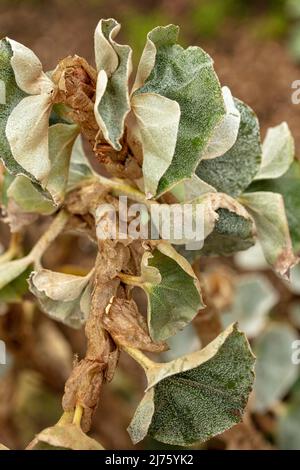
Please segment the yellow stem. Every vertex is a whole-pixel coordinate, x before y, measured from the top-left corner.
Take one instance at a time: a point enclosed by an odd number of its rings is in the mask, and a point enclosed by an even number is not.
[[[119,273],[118,276],[120,280],[124,283],[128,285],[136,286],[140,286],[143,284],[142,280],[140,276],[136,276],[130,275],[123,273]]]
[[[73,424],[77,424],[75,425],[80,426],[81,421],[83,414],[83,407],[81,405],[77,404],[76,406],[74,415],[73,420]]]
[[[144,354],[139,350],[135,348],[127,346],[128,345],[118,343],[119,346],[127,353],[137,362],[138,362],[145,371],[147,371],[158,365],[155,362],[151,360]]]

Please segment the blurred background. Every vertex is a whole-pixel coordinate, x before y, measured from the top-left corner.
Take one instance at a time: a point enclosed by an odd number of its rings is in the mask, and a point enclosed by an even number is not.
[[[248,103],[258,115],[264,137],[266,128],[287,121],[294,135],[298,154],[300,149],[300,105],[291,104],[292,83],[300,77],[300,0],[152,0],[0,0],[0,34],[16,40],[31,48],[39,57],[47,70],[53,69],[59,60],[75,53],[84,57],[93,65],[93,32],[100,18],[115,17],[122,25],[119,41],[132,45],[134,52],[134,63],[137,64],[144,45],[147,32],[156,26],[173,23],[181,25],[180,43],[184,46],[192,44],[203,47],[213,58],[221,84],[229,86],[233,95]],[[216,300],[210,308],[223,314],[224,324],[232,320],[240,320],[261,357],[256,403],[251,405],[244,424],[210,442],[202,447],[217,449],[270,448],[275,447],[300,449],[300,390],[299,369],[291,368],[290,345],[292,340],[299,338],[300,320],[300,271],[294,273],[292,286],[288,286],[268,270],[257,250],[247,257],[242,255],[231,259],[203,260],[204,281],[208,290]],[[41,346],[33,352],[31,346],[35,326],[26,320],[32,315],[29,304],[13,303],[9,308],[9,315],[2,316],[0,303],[0,338],[5,339],[9,347],[9,365],[0,368],[0,442],[12,448],[22,448],[30,441],[35,433],[55,422],[61,414],[60,402],[64,381],[68,373],[73,352],[84,355],[84,336],[79,332],[75,333],[47,321],[37,322]],[[104,389],[92,434],[108,449],[129,449],[133,447],[125,431],[143,389],[143,379],[139,369],[126,357],[122,356],[120,369],[112,383]],[[94,259],[94,248],[81,239],[71,243],[65,235],[57,244],[55,259],[49,255],[48,267],[78,262],[84,272]],[[184,345],[197,343],[197,328],[202,326],[196,325],[174,341],[175,351],[182,352]],[[141,448],[160,448],[160,443],[149,440],[141,444]],[[55,356],[51,367],[42,359],[51,354]],[[278,359],[271,364],[277,353]]]

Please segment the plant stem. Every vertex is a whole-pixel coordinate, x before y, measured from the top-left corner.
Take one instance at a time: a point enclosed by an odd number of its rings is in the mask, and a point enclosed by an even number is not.
[[[118,276],[121,281],[127,285],[138,286],[142,287],[143,282],[140,276],[135,276],[122,273],[119,273]]]
[[[73,424],[77,424],[75,425],[80,426],[81,421],[83,414],[83,407],[81,405],[77,404],[76,406],[74,415],[73,420]]]
[[[144,354],[139,350],[135,348],[127,346],[128,345],[118,343],[119,346],[127,353],[137,362],[138,362],[145,371],[147,371],[158,365],[155,362],[151,360]]]
[[[65,226],[68,220],[69,216],[67,212],[61,210],[51,224],[47,230],[41,237],[28,255],[28,257],[31,261],[38,264],[40,260],[46,250],[49,246],[61,232]]]

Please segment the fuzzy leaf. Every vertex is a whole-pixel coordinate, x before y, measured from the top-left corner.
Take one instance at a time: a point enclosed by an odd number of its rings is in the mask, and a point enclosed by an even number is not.
[[[180,107],[177,102],[155,93],[135,94],[132,99],[132,108],[137,121],[137,127],[140,134],[143,151],[143,167],[144,185],[146,196],[149,198],[153,197],[156,193],[159,181],[170,165],[175,151],[180,117]]]
[[[185,446],[197,442],[203,442],[233,426],[240,421],[251,390],[254,378],[254,357],[245,336],[237,329],[236,325],[232,325],[206,347],[200,351],[182,357],[168,363],[158,364],[148,370],[148,388],[144,397],[137,410],[128,430],[132,440],[136,443],[143,439],[148,432],[155,439],[168,444]]]
[[[300,450],[300,403],[290,403],[286,411],[283,415],[279,417],[277,433],[277,442],[280,450]]]
[[[157,273],[157,278],[153,277],[153,273],[147,277],[144,273],[144,277],[142,286],[147,294],[148,302],[148,324],[151,337],[156,341],[163,341],[173,335],[191,321],[200,309],[204,307],[201,296],[199,283],[189,263],[169,245],[160,243],[151,256],[146,252],[146,257],[147,268]],[[178,291],[182,293],[178,297]],[[143,262],[145,264],[145,254]]]
[[[274,324],[267,329],[256,341],[254,345],[254,350],[257,357],[255,391],[255,409],[261,413],[271,408],[277,401],[282,399],[296,380],[299,372],[299,367],[293,364],[291,359],[292,351],[292,344],[297,338],[296,331],[288,325],[280,324]]]
[[[268,129],[262,148],[262,160],[260,170],[254,179],[257,180],[278,178],[284,174],[289,168],[293,161],[295,152],[295,146],[293,137],[289,128],[286,122],[284,122],[277,126]]]
[[[95,52],[97,69],[99,73],[97,81],[95,107],[95,116],[98,124],[106,140],[117,150],[122,150],[121,140],[124,132],[125,119],[130,110],[130,104],[128,86],[128,82],[132,67],[132,52],[130,47],[125,45],[120,45],[113,40],[120,30],[120,24],[113,19],[100,20],[95,32]]]
[[[299,189],[300,185],[300,161],[295,160],[288,171],[280,178],[267,180],[263,180],[255,182],[249,187],[248,191],[267,191],[281,194],[283,197],[292,241],[294,250],[296,253],[300,252],[300,193]]]
[[[249,185],[258,171],[261,161],[261,156],[262,152],[260,142],[260,135],[258,119],[250,107],[239,100],[235,99],[236,106],[240,113],[241,117],[239,132],[235,143],[230,150],[220,157],[209,160],[202,160],[195,173],[204,181],[215,188],[219,192],[223,192],[235,197],[243,192]]]
[[[80,328],[84,323],[89,311],[89,298],[91,291],[89,282],[93,272],[93,270],[85,277],[71,275],[43,269],[32,274],[29,280],[29,287],[31,291],[37,298],[42,310],[52,318],[74,328]]]
[[[283,197],[279,194],[268,192],[257,192],[253,193],[245,193],[240,197],[240,201],[247,207],[255,222],[258,238],[260,242],[266,259],[271,266],[282,276],[286,277],[290,269],[297,261],[293,253],[288,224],[285,210]]]
[[[181,112],[175,151],[172,162],[160,181],[157,194],[163,193],[182,180],[191,177],[194,173],[198,163],[216,127],[221,121],[226,111],[221,89],[218,79],[214,71],[212,59],[201,49],[197,47],[191,47],[186,50],[176,44],[178,32],[178,28],[173,25],[156,28],[148,34],[147,42],[140,62],[134,87],[134,96],[146,93],[155,93],[177,102]],[[162,132],[160,142],[164,141],[164,136]]]
[[[16,42],[6,38],[1,41],[1,50],[2,74],[1,78],[5,84],[6,92],[6,104],[1,105],[1,113],[0,117],[1,127],[0,152],[2,160],[9,171],[13,174],[24,174],[31,177],[32,181],[39,181],[43,186],[50,170],[50,163],[48,145],[48,131],[49,121],[55,89],[51,80],[43,73],[41,63],[31,50]]]

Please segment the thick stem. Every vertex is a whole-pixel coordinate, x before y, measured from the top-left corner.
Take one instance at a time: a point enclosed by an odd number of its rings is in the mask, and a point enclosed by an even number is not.
[[[0,256],[0,264],[3,263],[7,262],[11,260],[17,256],[21,254],[22,250],[21,243],[22,238],[20,234],[18,233],[13,233],[11,236],[10,244],[8,250]]]
[[[128,345],[118,343],[121,349],[122,349],[127,353],[146,371],[147,371],[158,365],[155,362],[151,360],[144,354],[139,350],[138,349],[127,346]]]

